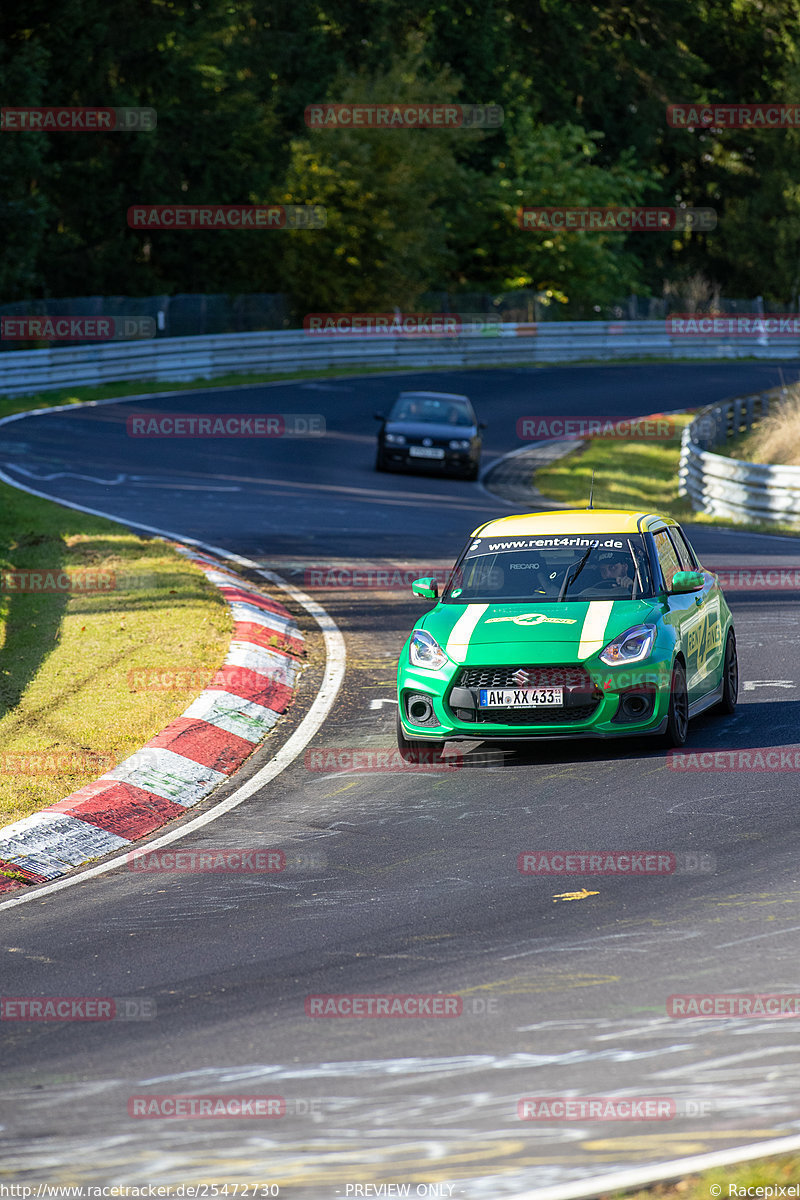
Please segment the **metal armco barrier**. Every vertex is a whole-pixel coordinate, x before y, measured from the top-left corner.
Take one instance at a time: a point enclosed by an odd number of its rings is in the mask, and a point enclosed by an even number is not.
[[[787,338],[670,337],[662,321],[631,321],[627,322],[546,322],[537,324],[505,324],[457,336],[417,337],[398,335],[319,335],[300,330],[226,334],[203,337],[161,338],[137,342],[92,343],[85,346],[16,351],[0,355],[0,395],[22,395],[69,386],[86,386],[141,380],[165,382],[210,379],[231,373],[271,373],[344,367],[418,368],[517,365],[655,356],[678,359],[755,357],[783,359],[798,354],[798,344]]]
[[[749,429],[786,395],[786,389],[776,388],[764,393],[736,398],[701,409],[696,418],[683,432],[679,473],[679,493],[688,497],[695,509],[736,521],[779,521],[787,525],[800,522],[800,467],[755,464],[713,453],[708,447],[721,445],[727,439]]]

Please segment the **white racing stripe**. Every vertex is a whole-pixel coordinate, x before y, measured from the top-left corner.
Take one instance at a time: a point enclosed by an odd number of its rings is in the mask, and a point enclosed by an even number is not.
[[[469,646],[470,639],[478,622],[488,609],[489,604],[469,604],[464,612],[454,625],[444,651],[451,657],[464,656]]]
[[[590,601],[581,633],[578,656],[581,660],[603,648],[605,631],[614,605],[613,601]]]

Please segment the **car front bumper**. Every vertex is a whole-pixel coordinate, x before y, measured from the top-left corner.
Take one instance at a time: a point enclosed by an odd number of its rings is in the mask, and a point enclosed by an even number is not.
[[[417,469],[436,471],[465,471],[477,465],[478,459],[469,451],[456,451],[446,450],[443,458],[430,458],[411,456],[408,447],[384,446],[381,451],[384,462],[388,465]]]
[[[666,727],[670,698],[671,660],[657,661],[650,660],[634,669],[610,668],[596,659],[580,664],[542,664],[542,670],[584,671],[590,681],[587,686],[565,694],[564,706],[538,709],[504,709],[495,720],[488,719],[491,711],[477,706],[477,688],[461,687],[460,678],[466,668],[450,664],[439,672],[403,666],[398,673],[398,698],[401,722],[407,738],[432,741],[454,738],[518,741],[526,739],[607,738],[660,733]],[[432,708],[431,717],[422,724],[409,719],[406,704],[410,696],[426,696]],[[647,698],[641,717],[624,712],[623,700],[632,696]]]

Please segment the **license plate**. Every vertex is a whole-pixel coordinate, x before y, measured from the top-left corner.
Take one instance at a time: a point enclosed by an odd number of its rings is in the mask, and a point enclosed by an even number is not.
[[[563,687],[554,688],[514,689],[479,689],[479,707],[501,707],[505,708],[559,706],[563,706]]]
[[[411,457],[432,459],[442,459],[445,455],[444,449],[432,447],[409,446],[409,454]]]

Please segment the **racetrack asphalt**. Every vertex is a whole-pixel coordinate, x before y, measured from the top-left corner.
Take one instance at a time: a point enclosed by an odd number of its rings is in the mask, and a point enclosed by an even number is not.
[[[463,770],[432,772],[321,770],[304,754],[260,792],[191,839],[192,848],[291,846],[308,850],[308,870],[298,875],[136,873],[122,869],[2,913],[3,996],[114,996],[153,1000],[153,1019],[105,1022],[3,1022],[0,1102],[5,1178],[22,1183],[277,1183],[282,1195],[307,1200],[356,1194],[347,1186],[388,1183],[452,1185],[438,1194],[488,1200],[629,1166],[796,1133],[800,1126],[800,1061],[795,1020],[754,1018],[676,1020],[667,1015],[667,998],[674,993],[798,992],[797,770],[677,771],[649,744],[549,743],[503,755],[468,752]],[[780,383],[778,365],[720,363],[416,373],[197,391],[26,418],[0,427],[0,459],[5,475],[44,494],[253,558],[313,594],[340,625],[348,653],[346,683],[310,751],[392,747],[394,666],[406,634],[425,605],[406,588],[317,587],[311,568],[448,566],[475,525],[512,509],[470,482],[374,472],[375,410],[385,410],[400,387],[466,392],[487,423],[484,463],[518,446],[516,420],[526,415],[626,417],[698,405]],[[687,749],[800,750],[799,588],[730,591],[739,644],[742,690],[736,716],[704,715],[692,723]],[[319,413],[328,425],[325,439],[212,440],[130,439],[124,422],[133,412]],[[516,870],[521,851],[675,850],[706,855],[712,870],[657,877],[526,877]],[[316,1019],[305,1014],[305,996],[325,993],[439,993],[460,995],[464,1012],[456,1019]],[[132,1119],[130,1096],[175,1095],[282,1095],[287,1112],[278,1120]],[[529,1096],[660,1097],[676,1102],[670,1120],[521,1122],[517,1101]],[[706,565],[800,567],[796,540],[692,525],[689,534]],[[584,887],[599,893],[578,902],[553,901],[554,894]]]

